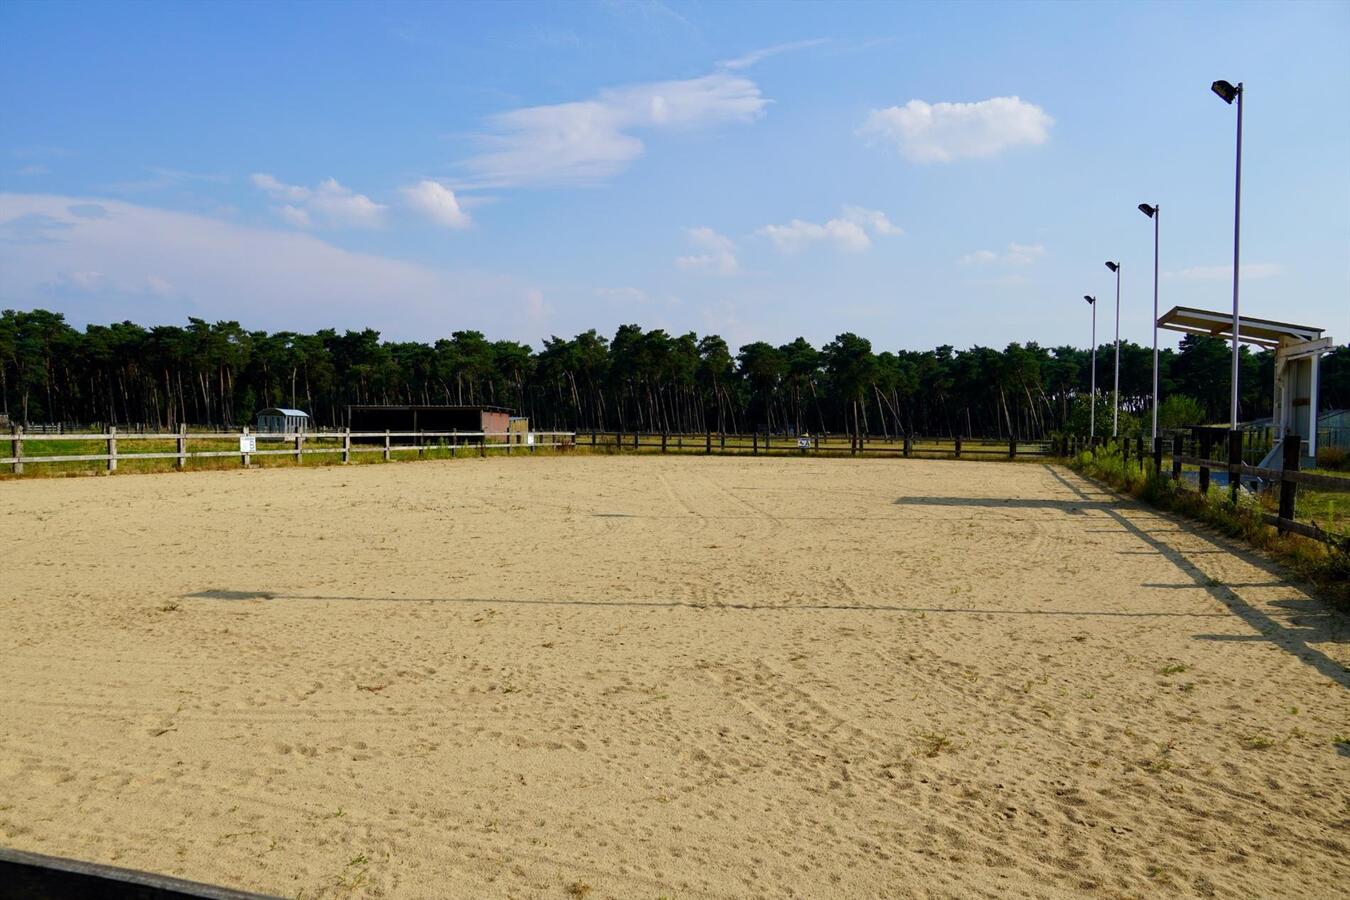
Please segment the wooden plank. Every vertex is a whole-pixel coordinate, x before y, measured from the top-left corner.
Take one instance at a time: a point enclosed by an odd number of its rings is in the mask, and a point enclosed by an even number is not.
[[[1263,513],[1263,521],[1267,524],[1274,526],[1280,529],[1313,539],[1328,542],[1335,541],[1335,536],[1314,525],[1283,518],[1275,514],[1269,513]]]
[[[1243,465],[1243,474],[1254,474],[1272,481],[1288,481],[1331,492],[1350,492],[1350,478],[1340,477],[1302,471],[1290,471],[1255,467]]]
[[[0,896],[43,898],[47,900],[110,900],[114,898],[142,898],[146,900],[183,900],[188,897],[203,900],[272,900],[266,896],[159,874],[116,867],[80,860],[55,857],[0,847]]]

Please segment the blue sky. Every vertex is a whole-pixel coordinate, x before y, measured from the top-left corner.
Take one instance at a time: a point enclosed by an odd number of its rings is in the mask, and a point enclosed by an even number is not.
[[[825,340],[852,329],[882,348],[1088,342],[1085,292],[1105,299],[1098,337],[1108,333],[1115,284],[1102,261],[1122,260],[1122,336],[1147,343],[1152,299],[1152,226],[1135,205],[1162,205],[1161,306],[1230,307],[1235,111],[1208,91],[1215,78],[1246,82],[1243,206],[1244,312],[1327,327],[1342,342],[1350,329],[1350,4],[757,4],[626,2],[543,4],[93,4],[9,2],[0,15],[0,307],[59,309],[75,324],[130,319],[146,324],[227,318],[267,330],[373,326],[392,338],[431,340],[465,327],[527,342],[630,322],[745,341]]]

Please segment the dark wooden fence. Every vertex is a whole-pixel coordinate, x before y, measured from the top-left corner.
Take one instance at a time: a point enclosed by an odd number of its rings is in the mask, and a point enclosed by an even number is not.
[[[1195,427],[1154,440],[1150,458],[1145,453],[1145,442],[1142,436],[1078,443],[1071,440],[1067,446],[1068,453],[1118,443],[1125,467],[1137,466],[1141,472],[1153,471],[1164,477],[1164,458],[1170,459],[1170,478],[1179,485],[1185,485],[1184,466],[1197,468],[1197,491],[1203,495],[1209,492],[1213,471],[1225,472],[1230,493],[1235,496],[1245,482],[1254,493],[1279,486],[1278,512],[1264,512],[1264,522],[1277,528],[1281,534],[1291,533],[1327,542],[1338,542],[1346,539],[1311,523],[1296,521],[1295,511],[1299,487],[1337,493],[1350,493],[1350,478],[1300,471],[1304,440],[1295,436],[1287,437],[1282,446],[1282,469],[1264,468],[1246,461],[1253,453],[1242,432],[1219,428]]]
[[[701,434],[637,432],[592,431],[577,433],[576,445],[600,450],[719,455],[833,456],[883,456],[907,458],[1044,458],[1055,455],[1055,445],[1052,441],[904,436],[888,437],[844,435],[815,435],[799,437],[767,433],[733,434],[706,432]]]

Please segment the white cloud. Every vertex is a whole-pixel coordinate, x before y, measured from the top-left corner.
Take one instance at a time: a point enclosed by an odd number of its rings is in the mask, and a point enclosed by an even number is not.
[[[768,237],[781,253],[794,253],[818,241],[833,242],[839,249],[851,252],[866,251],[872,244],[869,232],[876,235],[903,235],[903,230],[892,223],[883,212],[852,206],[844,206],[841,215],[822,224],[795,219],[784,225],[767,225],[757,230],[756,234]]]
[[[1186,281],[1231,281],[1233,272],[1231,264],[1211,266],[1194,266],[1175,271],[1165,272],[1161,275],[1165,279],[1174,279]],[[1272,263],[1243,263],[1240,267],[1240,274],[1243,279],[1262,279],[1277,276],[1283,272],[1283,265]]]
[[[736,246],[732,240],[708,227],[687,228],[687,235],[690,242],[700,253],[678,257],[675,261],[676,265],[682,269],[706,271],[722,275],[733,275],[739,270],[738,261],[735,254]]]
[[[456,229],[468,228],[472,223],[470,216],[464,211],[452,190],[433,180],[423,180],[417,184],[403,188],[402,191],[406,204],[433,221],[444,226]]]
[[[1013,242],[1009,244],[1005,258],[1007,262],[1017,265],[1029,265],[1044,255],[1045,249],[1043,245],[1024,245]]]
[[[536,321],[552,312],[545,297],[517,278],[472,271],[449,271],[375,255],[344,250],[305,232],[247,227],[221,219],[110,200],[0,192],[0,272],[4,272],[1,304],[59,309],[78,322],[131,319],[147,325],[165,322],[182,323],[187,316],[241,321],[247,327],[274,330],[377,327],[393,336],[420,339],[462,328],[477,328],[505,338],[536,339]]]
[[[767,103],[754,82],[722,71],[698,78],[642,84],[601,91],[595,99],[519,109],[495,115],[488,120],[489,132],[480,138],[488,149],[462,163],[483,187],[596,183],[619,172],[645,151],[642,141],[630,132],[640,129],[673,130],[730,122],[748,122],[761,115]]]
[[[276,210],[277,214],[287,223],[299,228],[308,228],[312,226],[311,218],[306,210],[288,204],[281,207]]]
[[[962,158],[990,158],[1013,146],[1044,144],[1049,138],[1049,129],[1055,122],[1041,107],[1014,97],[998,97],[971,103],[930,103],[920,100],[910,100],[904,107],[896,106],[872,111],[859,131],[860,135],[874,141],[894,144],[906,159],[918,163],[947,162]]]
[[[130,194],[152,192],[179,187],[193,183],[205,182],[222,183],[226,180],[224,176],[215,174],[201,174],[159,167],[145,167],[145,170],[151,177],[140,180],[118,182],[106,185],[104,189],[118,193]]]
[[[1046,253],[1044,245],[1028,245],[1011,242],[1005,252],[999,253],[984,249],[965,254],[957,259],[959,265],[990,265],[996,263],[1011,265],[1031,265]]]
[[[998,254],[988,250],[980,250],[965,254],[958,259],[958,263],[962,265],[983,265],[995,262],[1000,258]]]
[[[283,220],[297,227],[311,227],[317,224],[329,227],[379,227],[383,225],[386,206],[376,203],[366,196],[352,192],[332,178],[325,179],[315,188],[286,184],[267,173],[256,173],[250,177],[253,184],[279,202],[290,201],[275,210]]]
[[[723,69],[732,70],[740,70],[749,68],[767,58],[787,52],[815,47],[830,42],[825,38],[819,38],[783,43],[752,51],[740,57],[719,62],[718,66]]]

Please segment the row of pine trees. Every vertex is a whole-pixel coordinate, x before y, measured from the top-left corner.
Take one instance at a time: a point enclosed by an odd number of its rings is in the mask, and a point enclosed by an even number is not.
[[[511,407],[540,428],[684,433],[769,431],[782,433],[863,431],[868,434],[1040,438],[1059,432],[1086,432],[1091,350],[1012,343],[1001,349],[878,350],[865,338],[848,332],[817,348],[801,337],[782,346],[756,340],[734,350],[723,338],[622,326],[609,339],[591,330],[571,338],[551,337],[538,350],[514,341],[492,341],[477,331],[459,331],[430,343],[384,341],[377,331],[252,332],[231,321],[145,328],[130,322],[74,328],[58,312],[0,311],[0,412],[13,423],[113,424],[121,427],[236,426],[250,423],[259,408],[293,406],[309,412],[317,426],[343,426],[347,404],[489,404]],[[1215,338],[1186,336],[1178,350],[1161,353],[1161,392],[1172,424],[1199,424],[1185,419],[1226,420],[1229,400],[1230,346]],[[1152,349],[1124,341],[1120,351],[1120,403],[1127,420],[1147,414],[1151,393]],[[1270,415],[1273,356],[1244,350],[1241,361],[1242,417],[1248,419]],[[1342,346],[1322,361],[1322,408],[1350,406],[1350,350]],[[1104,344],[1096,354],[1099,403],[1110,403],[1115,348]]]

